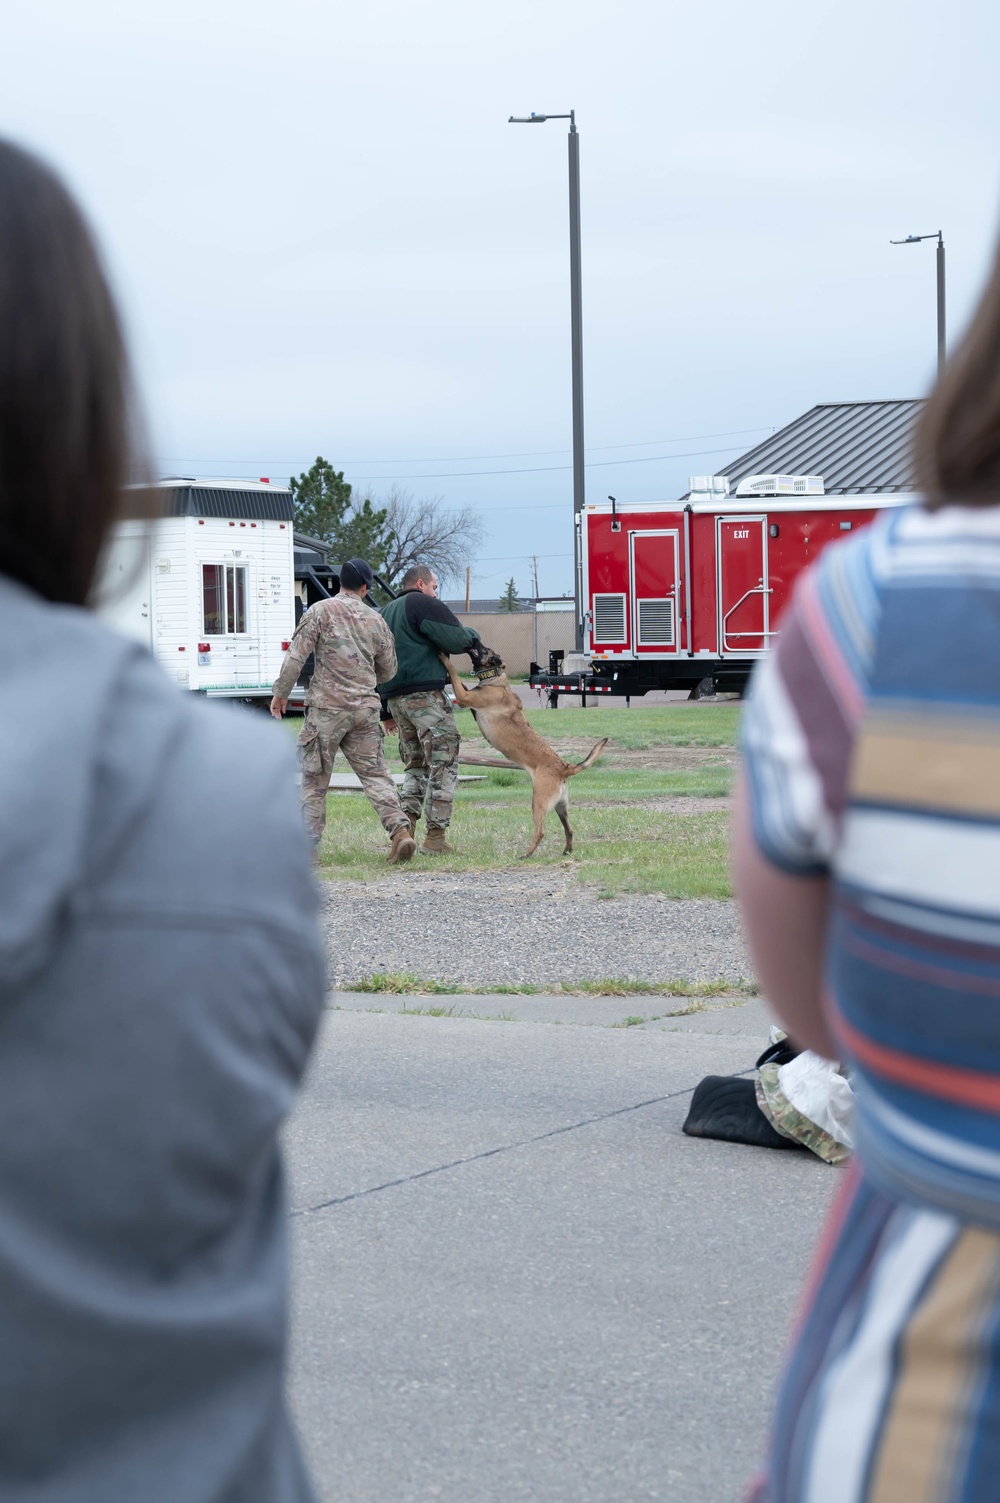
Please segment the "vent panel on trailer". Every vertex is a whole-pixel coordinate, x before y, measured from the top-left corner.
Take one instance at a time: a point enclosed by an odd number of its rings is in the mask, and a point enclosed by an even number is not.
[[[626,593],[608,594],[594,594],[593,611],[593,640],[607,646],[627,643],[626,621]]]
[[[637,633],[637,645],[642,646],[675,646],[675,633],[674,602],[672,598],[662,599],[638,599],[636,603],[638,628]]]

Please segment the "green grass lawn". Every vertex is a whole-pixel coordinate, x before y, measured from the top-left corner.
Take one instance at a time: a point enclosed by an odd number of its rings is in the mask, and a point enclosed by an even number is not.
[[[567,739],[595,741],[603,736],[610,737],[614,745],[629,750],[645,750],[658,747],[731,747],[735,744],[740,710],[739,704],[731,702],[717,705],[683,702],[675,705],[625,708],[560,708],[554,711],[546,708],[526,710],[527,719],[535,729],[555,743]],[[457,711],[463,737],[479,739],[469,711]]]
[[[609,898],[626,892],[659,893],[670,898],[730,897],[728,870],[729,817],[725,809],[708,804],[704,813],[679,813],[668,806],[674,798],[717,800],[731,792],[738,708],[681,704],[638,710],[531,710],[528,719],[555,744],[611,737],[609,747],[596,766],[570,782],[570,819],[575,835],[575,854],[564,859],[562,830],[554,813],[546,821],[546,838],[528,864],[534,867],[557,867]],[[414,857],[414,868],[448,871],[497,870],[516,866],[531,837],[531,780],[523,771],[490,770],[480,782],[460,784],[449,837],[457,850],[451,857]],[[330,877],[363,881],[385,876],[386,839],[366,799],[359,793],[330,795],[327,828],[319,853],[319,873]],[[696,766],[679,769],[635,766],[616,762],[616,751],[655,753],[657,748],[702,748],[708,753]],[[458,712],[464,751],[493,756],[466,712]],[[385,745],[391,771],[399,770],[397,742],[391,736]],[[285,721],[289,734],[298,734],[299,720]],[[337,770],[348,770],[338,757]]]
[[[553,815],[546,839],[531,859],[532,866],[564,867],[579,881],[598,885],[603,896],[629,892],[657,892],[669,897],[728,897],[728,816],[723,812],[679,816],[628,803],[574,810],[570,805],[576,848],[573,857],[562,857],[562,829]],[[435,869],[452,871],[493,870],[514,866],[530,841],[530,794],[511,789],[505,802],[481,803],[467,785],[457,797],[449,838],[456,847],[455,855],[433,858],[417,856],[414,861],[424,870],[433,859]],[[363,881],[385,875],[386,840],[362,794],[332,795],[328,807],[328,823],[319,854],[320,871],[332,876]]]

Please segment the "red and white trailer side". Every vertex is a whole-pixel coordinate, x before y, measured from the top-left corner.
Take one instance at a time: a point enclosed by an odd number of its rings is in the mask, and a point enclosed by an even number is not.
[[[907,503],[909,495],[765,496],[694,495],[686,502],[588,505],[582,517],[583,597],[585,604],[585,649],[592,660],[590,670],[574,687],[569,674],[537,673],[531,681],[554,692],[641,695],[655,689],[695,689],[708,678],[718,689],[742,689],[755,663],[774,643],[780,631],[780,619],[798,574],[832,541],[869,522],[881,508]]]

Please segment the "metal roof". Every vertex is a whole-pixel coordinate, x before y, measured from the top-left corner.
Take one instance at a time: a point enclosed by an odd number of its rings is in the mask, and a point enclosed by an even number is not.
[[[819,404],[717,472],[729,478],[732,494],[740,481],[750,475],[775,473],[822,475],[826,495],[909,492],[914,489],[911,454],[912,430],[924,403],[917,399]]]
[[[164,515],[265,520],[269,519],[291,522],[294,516],[294,504],[290,490],[269,485],[220,487],[203,484],[161,484]]]

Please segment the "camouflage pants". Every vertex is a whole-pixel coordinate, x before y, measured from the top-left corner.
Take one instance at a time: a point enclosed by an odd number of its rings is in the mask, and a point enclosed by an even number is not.
[[[399,729],[400,757],[406,772],[401,791],[401,803],[405,812],[419,817],[426,807],[427,825],[446,829],[450,822],[457,779],[460,737],[451,704],[441,690],[408,694],[390,699],[387,705]]]
[[[323,710],[309,706],[299,738],[299,757],[302,776],[301,797],[304,819],[309,832],[318,843],[325,825],[327,793],[336,753],[341,750],[389,835],[406,822],[395,785],[388,771],[383,754],[383,734],[377,708]]]

